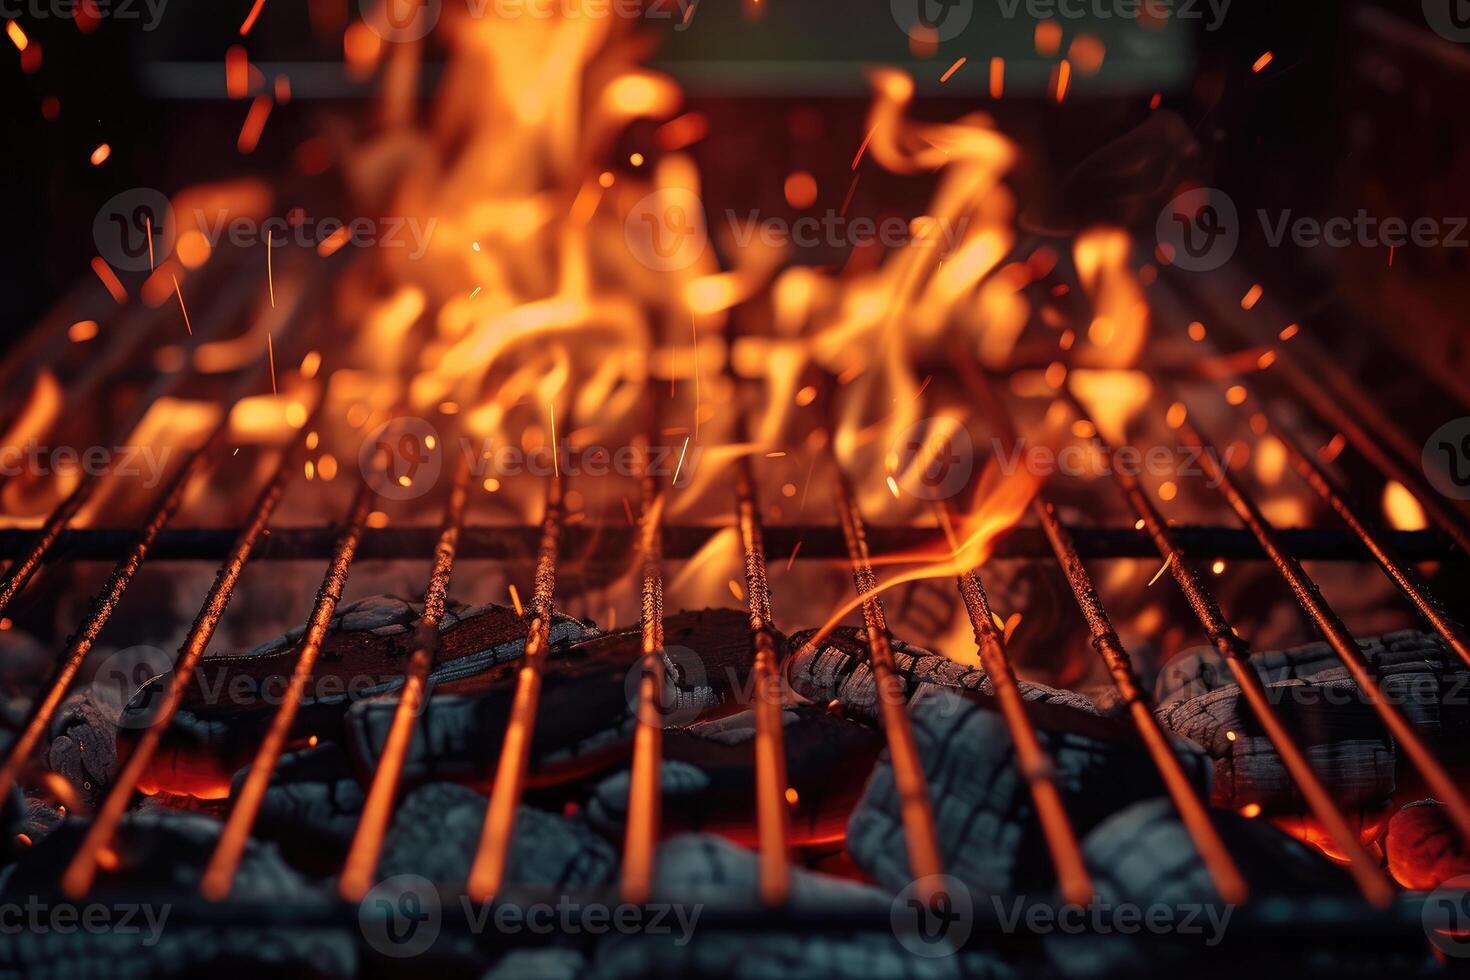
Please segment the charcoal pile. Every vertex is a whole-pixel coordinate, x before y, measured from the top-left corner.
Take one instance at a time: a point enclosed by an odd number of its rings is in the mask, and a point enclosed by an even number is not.
[[[661,831],[652,897],[688,917],[680,929],[560,933],[509,942],[460,902],[479,839],[524,644],[526,620],[507,607],[451,605],[377,869],[378,886],[362,908],[432,905],[444,926],[429,955],[449,972],[495,976],[1018,976],[1034,970],[1069,976],[1128,976],[1161,956],[1184,968],[1226,939],[1233,909],[1220,902],[1158,774],[1115,698],[1024,683],[1021,688],[1103,908],[1191,909],[1202,929],[1159,937],[1036,927],[1024,910],[1058,903],[1056,873],[989,676],[895,637],[893,651],[931,800],[944,870],[965,898],[965,932],[939,956],[917,955],[890,919],[912,889],[901,811],[864,633],[844,626],[814,645],[810,631],[781,639],[788,690],[782,715],[794,866],[790,906],[793,916],[842,909],[855,925],[826,919],[798,932],[729,922],[699,930],[701,909],[755,904],[758,870],[749,622],[745,613],[712,609],[667,616]],[[32,972],[83,973],[104,962],[126,977],[236,966],[340,976],[402,967],[377,931],[340,915],[337,879],[363,812],[367,786],[383,754],[418,606],[388,596],[341,607],[296,724],[262,801],[230,900],[277,911],[270,924],[163,924],[158,942],[40,939],[7,948],[5,965]],[[628,683],[642,656],[639,629],[604,632],[591,623],[558,616],[505,884],[516,894],[616,898],[628,815],[635,703]],[[95,895],[193,894],[274,704],[263,693],[291,666],[299,632],[240,654],[206,657],[99,875]],[[51,893],[116,771],[146,727],[169,675],[147,679],[120,715],[76,693],[55,720],[45,761],[74,788],[64,804],[40,782],[8,803],[6,820],[26,841],[0,873],[0,898]],[[1200,656],[1178,665],[1161,680],[1159,708],[1194,789],[1230,809],[1249,799],[1276,815],[1301,815],[1301,805],[1218,664]],[[1395,749],[1354,698],[1287,714],[1333,791],[1365,814],[1386,812],[1395,791]],[[1350,877],[1319,851],[1263,820],[1217,812],[1220,829],[1257,895],[1355,897]],[[1421,636],[1397,633],[1365,648],[1389,682],[1423,694],[1414,721],[1449,750],[1466,721],[1448,690],[1460,673]],[[1400,810],[1387,827],[1387,863],[1404,887],[1429,889],[1470,867],[1436,803],[1427,801]],[[1343,679],[1315,647],[1259,657],[1270,690],[1341,688]],[[1235,956],[1256,955],[1248,942],[1231,940]]]

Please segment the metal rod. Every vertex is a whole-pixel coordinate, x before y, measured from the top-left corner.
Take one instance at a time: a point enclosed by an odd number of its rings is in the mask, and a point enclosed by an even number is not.
[[[537,525],[471,525],[462,530],[458,560],[534,561],[541,531]],[[1172,528],[1178,545],[1189,558],[1263,562],[1268,558],[1252,534],[1238,527],[1176,525]],[[149,561],[223,561],[241,528],[166,528],[157,536]],[[251,560],[259,562],[322,561],[331,557],[336,531],[326,525],[275,528]],[[765,528],[766,550],[772,554],[788,554],[800,542],[799,560],[847,560],[845,541],[836,525],[780,525]],[[636,529],[615,526],[565,528],[566,549],[590,565],[625,565],[637,546]],[[1081,556],[1088,559],[1153,558],[1157,552],[1146,534],[1131,527],[1081,526],[1067,527]],[[136,528],[89,528],[64,530],[55,545],[56,560],[113,562],[126,553],[136,535]],[[1363,546],[1352,534],[1336,528],[1284,528],[1277,531],[1293,553],[1304,561],[1361,562]],[[432,527],[366,528],[359,551],[363,560],[413,559],[433,550],[439,529]],[[1380,531],[1381,538],[1405,561],[1467,564],[1467,557],[1441,531]],[[916,537],[935,533],[933,527],[870,524],[866,533],[874,556],[910,551],[917,545],[941,543]],[[1038,527],[1019,526],[993,544],[992,560],[1049,559],[1053,552]],[[663,531],[665,560],[685,560],[695,556],[719,529],[713,525],[665,524]],[[0,561],[18,555],[36,538],[35,529],[0,529]]]
[[[1362,691],[1367,694],[1389,732],[1422,775],[1432,793],[1445,803],[1461,836],[1470,841],[1470,806],[1449,773],[1440,765],[1408,719],[1384,695],[1374,670],[1358,647],[1349,630],[1323,598],[1318,587],[1295,558],[1282,547],[1274,528],[1254,502],[1247,497],[1227,470],[1221,466],[1201,433],[1184,417],[1176,428],[1187,447],[1199,454],[1206,476],[1217,484],[1219,490],[1244,525],[1256,536],[1296,599]]]
[[[639,552],[642,562],[641,587],[641,652],[639,689],[623,857],[622,894],[624,901],[637,905],[648,901],[652,891],[656,848],[660,833],[662,738],[663,733],[664,629],[661,528],[665,495],[655,476],[647,472],[649,459],[647,439],[640,439],[638,447],[643,464],[639,534]]]
[[[879,600],[865,530],[846,477],[839,469],[836,475],[836,504],[847,542],[855,587],[860,596],[874,682],[891,759],[912,876],[917,882],[944,874],[926,778],[904,697],[905,685],[895,668],[885,615]]]
[[[1136,477],[1123,467],[1110,467],[1118,486],[1151,538],[1212,644],[1226,662],[1255,718],[1259,721],[1314,815],[1333,839],[1365,897],[1375,906],[1386,907],[1392,900],[1395,891],[1356,833],[1276,712],[1250,659],[1250,645],[1234,631],[1218,604],[1175,543],[1165,520]],[[1066,387],[1063,394],[1079,418],[1092,421],[1085,408]],[[1113,448],[1105,443],[1110,458],[1117,458]]]
[[[1448,616],[1443,607],[1414,572],[1402,563],[1375,528],[1366,521],[1338,482],[1316,458],[1305,450],[1295,436],[1276,424],[1263,409],[1257,408],[1252,417],[1259,420],[1284,446],[1296,472],[1333,511],[1363,544],[1386,575],[1410,601],[1456,655],[1470,666],[1470,642],[1461,626]],[[1242,406],[1242,412],[1250,409]]]
[[[530,611],[531,618],[517,683],[481,836],[468,881],[467,892],[474,901],[489,901],[502,887],[527,769],[552,616],[556,566],[562,521],[562,479],[558,471],[548,481],[546,501]]]
[[[199,449],[192,454],[159,499],[128,553],[114,568],[103,589],[94,599],[87,619],[71,640],[46,685],[45,693],[33,702],[19,736],[11,746],[0,769],[0,794],[8,792],[40,740],[97,637],[122,598],[159,532],[176,515],[191,482],[209,466],[222,444],[228,423],[227,416]]]
[[[171,679],[158,710],[123,767],[61,880],[64,892],[73,897],[80,897],[90,889],[97,869],[98,855],[112,841],[117,824],[126,810],[136,786],[149,765],[184,696],[199,661],[217,629],[244,568],[289,483],[292,463],[311,425],[303,427],[288,446],[284,447],[273,475],[260,492],[250,511],[250,518],[217,575],[174,663]]]
[[[446,504],[424,600],[423,611],[414,625],[412,649],[404,673],[404,680],[377,767],[370,784],[339,883],[339,895],[349,901],[360,901],[371,887],[400,782],[404,762],[413,737],[414,724],[427,696],[427,681],[440,647],[439,626],[444,614],[456,551],[467,508],[470,468],[464,453],[458,453],[449,498]]]
[[[202,892],[208,899],[219,900],[227,896],[265,792],[285,744],[337,605],[341,598],[363,527],[377,499],[369,481],[365,478],[358,487],[348,513],[345,525],[316,597],[294,669],[282,701],[257,751],[224,826],[201,883]]]
[[[1030,790],[1044,836],[1057,873],[1060,893],[1066,902],[1086,906],[1093,896],[1093,887],[1082,856],[1080,844],[1065,809],[1056,781],[1053,761],[1043,747],[1026,711],[1024,699],[986,592],[973,568],[958,576],[958,584],[972,628],[981,665],[991,679],[1003,719],[1012,738],[1018,768]],[[958,553],[959,544],[948,509],[939,501],[933,507],[952,548]]]
[[[784,904],[789,898],[790,878],[788,786],[782,716],[784,695],[778,643],[772,621],[763,526],[749,456],[742,456],[736,470],[736,512],[744,559],[744,573],[754,656],[752,670],[755,725],[755,770],[759,858],[759,895],[766,905]]]

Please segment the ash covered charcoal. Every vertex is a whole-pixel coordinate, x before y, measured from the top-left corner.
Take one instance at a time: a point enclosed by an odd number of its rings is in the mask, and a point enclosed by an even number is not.
[[[665,835],[696,831],[714,832],[744,845],[755,846],[756,809],[753,790],[754,726],[753,712],[746,712],[665,732],[663,746],[661,822]],[[884,742],[875,727],[809,705],[784,710],[783,731],[788,783],[796,797],[790,811],[791,842],[797,846],[841,839],[849,813],[859,798]],[[599,783],[588,803],[588,819],[611,839],[620,839],[626,818],[630,774],[626,769]]]
[[[114,869],[102,871],[87,898],[71,905],[107,908],[109,929],[24,931],[0,944],[0,968],[29,976],[73,976],[92,975],[129,978],[194,975],[216,968],[252,971],[276,969],[317,976],[352,976],[358,967],[355,940],[350,932],[291,926],[280,919],[254,926],[243,916],[227,928],[191,923],[177,899],[196,895],[202,873],[218,839],[221,821],[209,815],[156,810],[124,816],[113,848],[118,863]],[[285,865],[275,848],[252,841],[246,847],[231,893],[232,900],[259,906],[285,905],[321,911],[329,908],[333,896]],[[56,885],[86,831],[86,822],[71,817],[50,836],[22,854],[17,863],[4,871],[0,902],[20,903],[56,894]]]
[[[664,933],[611,934],[600,940],[594,953],[592,975],[602,978],[681,976],[760,978],[1010,977],[1018,975],[991,953],[969,951],[934,959],[915,958],[890,932],[842,933],[838,932],[701,930],[698,917],[703,903],[726,905],[757,896],[757,855],[718,837],[691,834],[663,842],[657,854],[653,901],[674,904]],[[791,873],[791,908],[869,907],[878,915],[888,917],[893,896],[871,886],[798,869]]]
[[[1316,643],[1292,649],[1255,655],[1251,661],[1284,724],[1305,749],[1309,760],[1342,808],[1367,824],[1380,816],[1396,786],[1396,752],[1372,706],[1325,643]],[[1243,702],[1228,667],[1216,650],[1187,653],[1166,666],[1156,686],[1160,720],[1174,731],[1202,746],[1216,762],[1215,802],[1230,809],[1257,802],[1268,814],[1301,814],[1306,808],[1275,750]],[[1380,676],[1386,696],[1398,706],[1443,760],[1467,763],[1466,737],[1470,734],[1470,673],[1431,636],[1411,630],[1357,641]]]
[[[642,655],[640,628],[588,637],[552,654],[544,668],[537,723],[531,746],[530,786],[556,784],[625,763],[635,725],[629,676]],[[511,662],[477,674],[436,683],[420,718],[404,767],[404,778],[412,783],[435,779],[484,785],[493,777],[515,690],[517,666]],[[667,689],[680,697],[679,716],[715,716],[733,709],[746,685],[751,660],[748,617],[739,611],[714,609],[666,616]],[[364,774],[375,769],[391,724],[397,699],[387,696],[355,704],[348,717],[349,747]]]
[[[1390,872],[1400,884],[1412,889],[1431,890],[1455,877],[1470,874],[1470,857],[1458,832],[1448,816],[1445,805],[1435,800],[1425,799],[1406,804],[1389,821],[1384,847]]]
[[[332,874],[340,868],[358,824],[365,798],[365,790],[344,750],[334,742],[320,742],[317,746],[281,756],[264,796],[252,832],[255,837],[274,842],[292,865],[314,874]],[[237,793],[249,768],[239,770],[233,780],[232,796]]]
[[[1028,788],[1016,766],[1012,740],[992,699],[978,693],[942,691],[912,710],[914,733],[928,783],[945,870],[979,894],[1041,893],[1056,879]],[[1163,792],[1161,780],[1130,725],[1120,719],[1104,718],[1058,703],[1034,702],[1029,709],[1042,743],[1054,761],[1057,782],[1075,830],[1083,834],[1115,811]],[[897,892],[911,881],[891,762],[884,755],[848,825],[847,843],[854,862],[881,884]],[[1181,740],[1174,745],[1202,791],[1208,786],[1208,763],[1199,750]]]
[[[378,871],[379,880],[398,874],[414,874],[438,882],[463,882],[475,857],[487,806],[487,797],[464,786],[439,782],[423,786],[407,794],[399,805],[385,840]],[[583,889],[605,884],[613,879],[618,863],[616,848],[579,822],[524,805],[519,810],[506,873],[506,885]]]
[[[1198,854],[1170,799],[1141,801],[1109,817],[1085,836],[1082,850],[1094,884],[1095,899],[1084,911],[1088,925],[1082,929],[1049,929],[1043,937],[1048,958],[1062,976],[1079,978],[1132,977],[1168,967],[1185,968],[1202,964],[1243,966],[1253,958],[1273,975],[1287,975],[1293,970],[1332,965],[1318,943],[1259,942],[1259,934],[1233,934],[1230,927],[1235,908],[1221,903]],[[1247,819],[1232,813],[1215,812],[1216,827],[1246,880],[1256,909],[1273,897],[1356,900],[1357,892],[1347,871],[1265,821]],[[1125,916],[1133,916],[1132,932],[1124,932]],[[1353,961],[1345,958],[1335,962],[1339,970]]]
[[[99,805],[109,789],[118,769],[116,715],[96,701],[89,691],[70,694],[52,718],[49,730],[51,740],[47,753],[47,763],[50,769],[65,777],[77,791],[82,801],[92,807]]]
[[[808,642],[815,629],[793,634],[787,646],[791,652],[784,667],[793,691],[821,705],[840,700],[845,710],[875,722],[879,713],[875,681],[870,668],[865,630],[855,627],[838,627],[816,649],[808,649]],[[983,668],[961,664],[895,638],[891,644],[898,675],[904,684],[904,697],[908,702],[922,701],[946,687],[993,694],[993,684]],[[1092,701],[1079,693],[1023,682],[1019,685],[1025,700],[1054,703],[1088,713],[1100,713]]]
[[[140,783],[140,789],[215,798],[226,796],[234,773],[249,762],[280,701],[297,659],[302,628],[243,654],[205,657],[199,666],[159,750]],[[356,700],[399,689],[412,640],[411,627],[422,606],[391,596],[374,596],[340,608],[327,635],[292,731],[292,744],[304,745],[312,734],[328,739],[341,731],[344,713]],[[489,605],[472,608],[451,601],[440,628],[441,651],[430,681],[448,683],[475,675],[521,655],[528,623],[508,607]],[[122,719],[118,750],[124,758],[162,696],[171,675],[166,674],[149,681],[131,700]],[[558,614],[551,629],[551,644],[558,649],[595,632],[587,623]]]

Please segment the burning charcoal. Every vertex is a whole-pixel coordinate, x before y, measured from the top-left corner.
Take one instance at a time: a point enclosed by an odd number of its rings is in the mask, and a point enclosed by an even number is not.
[[[533,783],[555,783],[624,762],[630,749],[634,720],[627,678],[641,656],[641,630],[633,629],[593,636],[553,653],[545,665],[537,724],[531,748]],[[506,664],[481,673],[436,683],[422,714],[404,766],[404,778],[410,781],[443,780],[479,784],[493,777],[515,688],[517,665]],[[669,683],[695,714],[702,710],[715,715],[738,703],[751,659],[747,616],[731,609],[680,613],[665,619],[666,642],[671,652]],[[386,738],[397,702],[393,697],[382,697],[358,704],[349,714],[349,746],[365,772],[373,771]]]
[[[1470,855],[1466,854],[1464,843],[1447,814],[1445,805],[1434,800],[1426,799],[1407,804],[1396,813],[1389,822],[1385,845],[1389,870],[1395,879],[1407,888],[1430,890],[1457,876],[1470,874]]]
[[[119,826],[116,844],[117,868],[103,872],[86,899],[70,904],[75,908],[106,907],[110,929],[26,931],[13,942],[0,943],[0,968],[24,975],[106,975],[126,978],[195,975],[219,963],[254,972],[269,968],[322,976],[351,976],[357,968],[356,948],[351,933],[293,928],[285,922],[253,926],[246,920],[228,926],[191,924],[178,899],[196,894],[202,872],[217,841],[221,823],[203,814],[155,811],[127,815]],[[286,866],[274,848],[251,842],[244,853],[232,892],[232,899],[257,904],[288,903],[304,909],[328,909],[332,897]],[[22,904],[39,896],[50,896],[86,829],[86,822],[70,817],[56,832],[23,854],[0,889],[0,901]],[[123,917],[124,903],[134,908]]]
[[[1395,788],[1395,750],[1374,709],[1326,645],[1317,643],[1293,649],[1256,655],[1251,659],[1282,721],[1293,734],[1337,801],[1351,814],[1369,823],[1383,810]],[[1306,808],[1274,749],[1253,716],[1243,707],[1227,666],[1213,649],[1184,655],[1167,666],[1157,683],[1160,720],[1173,730],[1202,746],[1216,762],[1215,803],[1233,808],[1255,803],[1269,814],[1300,813]],[[1406,631],[1358,641],[1368,659],[1380,673],[1385,693],[1445,757],[1465,759],[1464,739],[1470,726],[1470,706],[1459,692],[1470,688],[1470,673],[1460,668],[1432,636]]]
[[[275,842],[292,865],[320,875],[338,871],[360,818],[365,792],[346,753],[334,742],[321,742],[315,747],[281,756],[264,797],[253,830],[255,837]],[[249,769],[242,769],[235,777],[232,795],[237,791]]]
[[[586,959],[577,950],[558,948],[512,950],[501,957],[491,969],[482,976],[482,980],[525,980],[530,977],[539,980],[576,980],[589,974],[590,969]]]
[[[935,822],[946,870],[980,894],[1046,890],[1055,878],[1028,787],[1017,769],[1011,738],[992,700],[981,694],[943,691],[913,710],[914,732],[934,805]],[[1038,702],[1029,707],[1043,744],[1053,759],[1066,810],[1079,835],[1122,807],[1161,793],[1161,779],[1127,722],[1100,717],[1060,704]],[[898,892],[911,880],[891,765],[885,754],[848,826],[848,851],[860,867],[884,886]],[[1208,786],[1207,764],[1197,749],[1181,741],[1175,745],[1202,791]]]
[[[876,686],[867,662],[868,652],[864,630],[852,627],[839,627],[815,650],[805,650],[807,641],[816,631],[803,631],[792,636],[787,646],[792,652],[785,668],[792,687],[800,695],[823,704],[839,699],[845,709],[874,722],[878,717]],[[908,702],[923,701],[947,687],[993,694],[993,686],[987,674],[979,667],[961,664],[894,638],[892,645],[897,673],[905,684],[904,695]],[[1025,700],[1054,703],[1091,714],[1099,714],[1097,707],[1081,694],[1023,682],[1020,686]]]
[[[89,692],[70,695],[56,713],[50,725],[51,742],[47,760],[50,768],[64,777],[78,790],[82,801],[93,807],[99,805],[110,787],[118,766],[116,745],[118,730],[113,720],[115,716],[97,703]]]
[[[753,788],[754,724],[750,711],[664,733],[664,762],[660,771],[663,792],[662,829],[668,835],[698,830],[715,833],[740,843],[754,845],[756,818]],[[881,735],[870,726],[808,706],[786,709],[783,717],[788,786],[796,793],[790,812],[791,843],[801,845],[841,839],[847,818],[860,796],[883,744]],[[600,783],[588,805],[589,820],[611,838],[620,840],[625,819],[630,776],[625,770]]]
[[[1045,935],[1045,947],[1053,965],[1065,976],[1084,978],[1140,975],[1166,964],[1180,967],[1199,962],[1227,963],[1250,952],[1250,938],[1243,936],[1233,942],[1229,927],[1234,908],[1219,902],[1207,872],[1171,801],[1164,798],[1136,803],[1099,824],[1083,840],[1083,854],[1093,877],[1096,896],[1085,921],[1101,923],[1085,932],[1056,929]],[[1317,851],[1264,822],[1216,811],[1216,826],[1259,903],[1271,897],[1352,898],[1357,894],[1349,874]],[[1281,943],[1269,943],[1270,966],[1284,976],[1291,966],[1293,951]],[[1132,934],[1121,930],[1123,907],[1136,909]],[[1298,950],[1303,958],[1314,954],[1309,943]],[[1158,925],[1148,925],[1150,914]]]
[[[659,846],[653,902],[671,902],[674,908],[661,920],[668,931],[609,934],[597,944],[593,970],[598,977],[697,976],[732,978],[799,977],[885,978],[890,977],[1013,976],[990,954],[970,953],[923,960],[906,951],[888,930],[857,934],[779,931],[742,931],[701,929],[698,918],[704,902],[723,906],[756,900],[756,853],[714,836],[690,835],[671,839]],[[872,887],[795,868],[791,882],[792,908],[870,907],[875,914],[887,918],[893,897]]]
[[[206,657],[200,664],[160,749],[140,782],[141,788],[212,798],[226,796],[234,771],[248,764],[278,706],[297,658],[301,629],[240,655]],[[292,735],[293,743],[304,744],[311,736],[330,737],[341,730],[343,716],[354,701],[398,689],[411,644],[411,625],[421,607],[393,597],[378,596],[341,607],[325,640],[312,679],[307,685]],[[473,608],[451,603],[440,628],[441,653],[430,680],[445,683],[473,676],[520,655],[528,622],[506,607],[490,605]],[[164,693],[170,674],[151,680],[133,697],[123,718],[119,752],[125,755]],[[587,623],[558,615],[550,633],[553,646],[558,648],[590,633]]]
[[[464,786],[440,783],[426,785],[408,794],[400,803],[386,838],[378,871],[380,879],[399,874],[415,874],[439,882],[463,883],[477,851],[488,798]],[[576,889],[602,885],[613,878],[618,861],[614,847],[579,823],[525,805],[519,809],[506,880],[508,884]]]

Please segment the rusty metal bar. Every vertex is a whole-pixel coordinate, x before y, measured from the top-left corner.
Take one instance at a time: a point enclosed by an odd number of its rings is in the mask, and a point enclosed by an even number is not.
[[[89,891],[96,873],[99,852],[108,845],[139,781],[151,761],[180,704],[198,664],[223,617],[244,568],[280,500],[291,475],[293,460],[312,425],[309,421],[285,448],[272,476],[259,493],[246,524],[213,583],[174,664],[169,686],[157,711],[118,776],[62,878],[63,891],[75,898]]]
[[[80,629],[71,639],[55,670],[46,683],[45,693],[36,700],[30,709],[20,734],[10,748],[0,769],[0,793],[8,792],[39,742],[55,711],[65,696],[72,680],[145,559],[160,530],[175,516],[192,481],[209,467],[223,444],[223,436],[229,430],[227,414],[200,448],[193,453],[161,496],[130,550],[114,568],[103,589],[94,599],[88,616]]]
[[[744,572],[754,654],[752,670],[753,709],[756,729],[755,762],[760,897],[768,906],[787,902],[790,887],[789,810],[786,799],[787,777],[782,716],[784,697],[779,645],[772,621],[763,525],[749,455],[741,457],[736,474],[736,512],[744,559]]]
[[[944,874],[927,783],[904,696],[905,685],[894,664],[886,618],[880,602],[862,519],[857,509],[847,476],[838,469],[835,482],[835,499],[848,547],[855,587],[862,600],[862,610],[869,647],[871,668],[892,764],[912,876],[917,882]]]
[[[446,504],[424,600],[423,611],[414,626],[412,649],[404,670],[404,680],[381,755],[370,784],[339,883],[339,895],[349,901],[359,901],[370,890],[401,779],[403,765],[413,737],[413,728],[427,694],[427,679],[440,650],[439,626],[444,614],[450,580],[468,501],[470,469],[465,453],[457,453],[449,498]]]
[[[316,597],[294,669],[282,701],[258,749],[224,826],[201,883],[201,890],[208,899],[219,900],[228,896],[235,873],[269,782],[281,754],[338,603],[341,598],[363,528],[376,500],[370,481],[365,478],[358,487],[348,512],[345,525]]]
[[[1461,836],[1470,841],[1470,804],[1403,713],[1385,698],[1375,673],[1349,631],[1296,558],[1283,548],[1270,522],[1213,454],[1214,450],[1187,418],[1180,419],[1176,430],[1186,445],[1198,454],[1207,477],[1214,482],[1241,522],[1256,536],[1298,602],[1359,687],[1369,697],[1386,728],[1420,772],[1431,792],[1445,804]]]
[[[1470,641],[1462,627],[1445,612],[1443,607],[1414,572],[1397,557],[1377,529],[1367,522],[1349,498],[1348,493],[1320,462],[1303,448],[1296,437],[1274,422],[1264,410],[1258,407],[1252,416],[1283,444],[1297,473],[1332,510],[1364,545],[1382,570],[1461,660],[1470,666]],[[1250,412],[1244,404],[1241,411]]]
[[[1120,489],[1148,533],[1211,642],[1227,664],[1251,710],[1269,738],[1314,815],[1332,837],[1365,897],[1375,906],[1384,907],[1393,901],[1394,889],[1370,855],[1274,709],[1250,660],[1250,645],[1234,631],[1218,604],[1175,543],[1168,525],[1135,476],[1123,467],[1110,467]],[[1064,395],[1079,418],[1092,421],[1085,408],[1066,387]],[[1116,457],[1111,446],[1107,445],[1110,457]]]
[[[622,900],[637,905],[648,901],[652,891],[656,848],[660,833],[662,740],[664,720],[664,623],[661,531],[665,495],[656,477],[647,472],[648,457],[647,439],[638,444],[645,471],[641,481],[641,509],[639,525],[639,553],[642,560],[640,677],[622,869]]]
[[[1074,829],[1068,817],[1055,778],[1055,768],[1027,714],[1018,681],[1008,655],[987,594],[976,571],[971,569],[958,576],[958,584],[973,632],[981,665],[991,680],[1000,711],[1012,739],[1018,769],[1026,781],[1057,873],[1060,892],[1065,902],[1086,906],[1093,897],[1093,888]],[[934,511],[955,553],[959,555],[959,544],[949,512],[943,503],[935,502]]]
[[[467,883],[467,892],[474,901],[488,901],[501,890],[515,829],[517,809],[521,801],[535,721],[552,617],[556,567],[563,515],[563,484],[559,471],[548,480],[545,510],[530,609],[531,619],[509,719],[483,825],[482,833]]]

